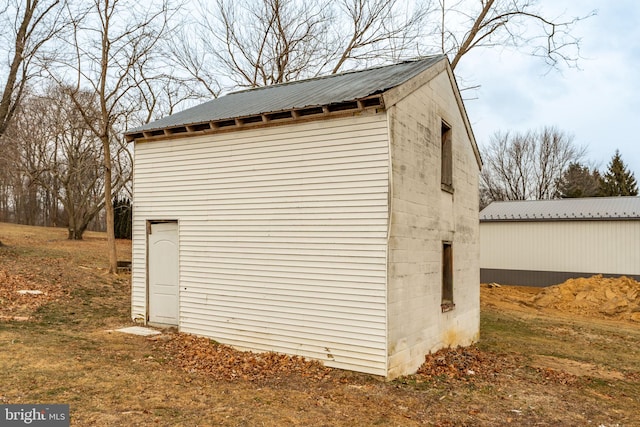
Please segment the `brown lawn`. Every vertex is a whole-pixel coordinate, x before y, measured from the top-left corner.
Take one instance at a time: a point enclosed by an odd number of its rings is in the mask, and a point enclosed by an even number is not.
[[[256,354],[239,352],[209,340],[172,333],[150,338],[111,332],[116,328],[133,325],[129,318],[130,277],[126,272],[115,277],[106,274],[106,239],[102,233],[87,233],[85,241],[67,241],[66,230],[0,224],[0,301],[0,403],[65,403],[70,405],[72,426],[215,426],[298,425],[304,426],[439,425],[501,426],[505,425],[622,426],[640,425],[640,326],[631,312],[621,315],[594,310],[572,311],[539,289],[482,286],[482,339],[476,347],[442,351],[428,356],[418,374],[389,382],[376,377],[326,368],[316,362],[273,354]],[[130,241],[119,241],[119,260],[130,260]],[[635,304],[632,282],[625,295]],[[43,292],[19,294],[20,290]]]

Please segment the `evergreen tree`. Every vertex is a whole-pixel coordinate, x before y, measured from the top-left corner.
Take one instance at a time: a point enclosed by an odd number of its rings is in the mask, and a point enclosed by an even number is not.
[[[628,170],[621,157],[618,149],[609,164],[606,172],[601,180],[600,186],[601,192],[603,196],[634,196],[638,195],[638,188],[636,180],[632,172]]]
[[[119,239],[131,239],[132,235],[132,214],[131,201],[127,198],[123,198],[121,199],[116,197],[113,202],[114,210],[114,225],[115,237]]]
[[[598,170],[594,169],[591,171],[588,167],[576,162],[572,162],[567,168],[560,179],[557,188],[557,197],[565,198],[595,197],[600,195],[600,184],[601,178]]]

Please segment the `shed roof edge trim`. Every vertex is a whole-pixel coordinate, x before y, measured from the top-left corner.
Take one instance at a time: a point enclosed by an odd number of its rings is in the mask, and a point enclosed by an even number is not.
[[[384,100],[380,94],[359,99],[337,103],[269,112],[247,116],[196,123],[125,133],[125,137],[128,142],[139,140],[155,140],[178,136],[189,136],[209,134],[224,130],[226,131],[270,125],[287,124],[306,119],[335,117],[374,109],[379,110],[384,110]]]

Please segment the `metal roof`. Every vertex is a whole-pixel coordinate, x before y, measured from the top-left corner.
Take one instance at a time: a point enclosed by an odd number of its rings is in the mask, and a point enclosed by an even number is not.
[[[589,198],[579,198],[529,201],[515,201],[493,202],[480,212],[480,222],[503,221],[547,221],[570,220],[615,220],[640,219],[640,197],[593,197]]]
[[[267,113],[306,108],[314,106],[322,106],[349,101],[353,101],[384,92],[405,82],[447,57],[443,55],[435,55],[416,60],[385,66],[292,82],[231,93],[226,95],[133,129],[126,131],[127,135],[143,132],[202,123],[257,115]]]

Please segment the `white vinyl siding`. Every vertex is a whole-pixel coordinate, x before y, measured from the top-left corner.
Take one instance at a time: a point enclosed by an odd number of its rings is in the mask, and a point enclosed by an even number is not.
[[[386,118],[384,113],[153,142],[137,143],[135,148],[132,316],[144,315],[146,300],[146,237],[145,224],[147,220],[178,220],[180,245],[180,331],[207,336],[242,349],[281,352],[319,359],[331,366],[386,376],[386,251],[388,221],[389,160]]]
[[[480,226],[481,258],[481,268],[493,269],[613,274],[629,274],[640,275],[640,220],[601,221],[590,221],[482,222]]]

